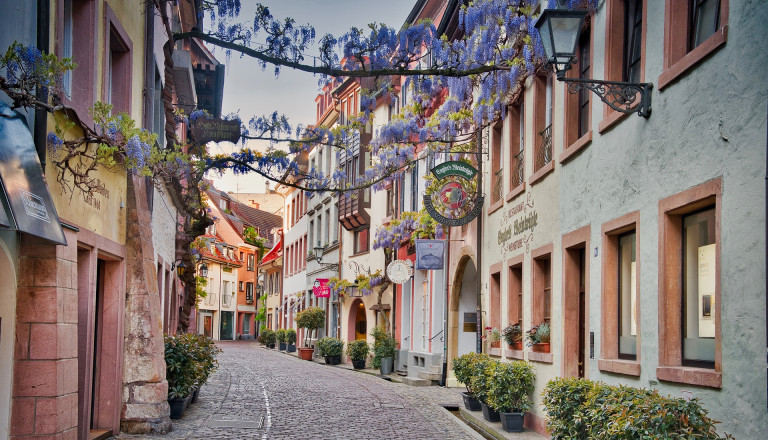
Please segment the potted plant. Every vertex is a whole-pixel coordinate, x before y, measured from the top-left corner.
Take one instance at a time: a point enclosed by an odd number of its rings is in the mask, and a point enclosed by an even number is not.
[[[285,351],[287,348],[286,342],[287,332],[285,329],[278,329],[275,333],[276,339],[278,343],[278,347],[279,351]]]
[[[276,335],[274,331],[269,329],[264,329],[259,337],[259,342],[263,343],[267,348],[274,348],[276,340]]]
[[[208,378],[218,367],[218,363],[216,357],[222,350],[217,347],[212,339],[204,335],[196,334],[185,334],[190,342],[190,348],[192,356],[196,363],[195,375],[195,383],[192,396],[191,403],[196,403],[198,399],[199,393],[202,385],[206,383]]]
[[[356,340],[348,343],[347,346],[346,353],[350,358],[352,362],[354,369],[364,369],[365,367],[366,359],[369,353],[370,348],[366,340]]]
[[[170,417],[174,419],[182,418],[183,412],[191,397],[191,393],[195,384],[195,380],[198,366],[195,360],[187,338],[182,335],[178,336],[174,335],[165,335],[164,341],[166,370],[166,379],[168,383],[168,401],[171,412]]]
[[[489,394],[491,389],[494,372],[500,362],[486,357],[477,360],[470,382],[473,390],[480,403],[484,418],[490,422],[500,422],[499,412],[488,405]]]
[[[374,338],[373,353],[374,351],[373,366],[374,368],[379,367],[381,375],[388,375],[392,373],[393,369],[394,357],[397,350],[397,341],[393,338],[383,329],[379,327],[374,327],[371,332],[371,334]]]
[[[341,361],[341,356],[343,352],[344,342],[338,338],[324,337],[317,341],[318,350],[320,355],[324,357],[326,364],[333,365],[338,365]]]
[[[296,331],[293,329],[287,329],[286,334],[287,353],[291,353],[296,352],[296,345],[295,347],[296,339]]]
[[[490,348],[500,348],[500,343],[501,335],[500,331],[496,328],[486,327],[486,332],[483,337],[489,345]]]
[[[453,371],[455,376],[458,381],[465,385],[467,391],[461,393],[463,398],[465,408],[470,411],[480,411],[481,407],[480,402],[475,395],[471,385],[471,380],[474,374],[475,364],[479,359],[488,357],[485,355],[472,352],[463,355],[453,360]]]
[[[304,360],[311,360],[314,350],[310,345],[310,331],[316,330],[323,326],[325,322],[325,311],[319,307],[310,307],[297,313],[296,320],[298,327],[306,329],[303,346],[298,349],[300,358]]]
[[[502,425],[507,432],[522,432],[525,412],[529,409],[532,403],[530,397],[534,389],[535,377],[533,366],[529,363],[524,361],[516,361],[509,363],[499,363],[493,371],[493,375],[488,393],[488,405],[499,413]]]
[[[550,353],[550,324],[547,322],[543,322],[531,328],[526,334],[527,345],[532,348],[532,351],[537,352]]]
[[[503,337],[512,350],[522,350],[522,328],[520,324],[511,324],[504,329],[503,328],[502,335]]]

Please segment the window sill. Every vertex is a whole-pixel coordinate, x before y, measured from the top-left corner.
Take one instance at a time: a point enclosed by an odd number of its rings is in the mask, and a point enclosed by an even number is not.
[[[526,184],[527,183],[523,182],[517,186],[508,193],[507,194],[505,198],[506,202],[509,202],[521,194],[525,192]]]
[[[356,253],[352,254],[351,257],[355,257],[363,255],[366,255],[370,253],[370,251],[368,250],[364,251],[363,251]]]
[[[607,112],[603,119],[600,123],[598,127],[598,132],[602,134],[612,128],[621,121],[623,120],[632,113],[623,113],[612,109],[606,105],[605,108]]]
[[[514,359],[523,360],[524,358],[524,351],[522,350],[517,350],[505,349],[505,357],[509,359]]]
[[[501,357],[501,348],[489,348],[488,351],[488,353],[490,356]]]
[[[657,378],[662,381],[673,382],[719,389],[722,388],[722,373],[714,370],[701,368],[677,366],[659,366],[656,371]]]
[[[554,159],[538,170],[530,177],[529,181],[529,185],[533,186],[536,183],[544,178],[548,174],[554,170]]]
[[[576,141],[566,148],[563,152],[559,157],[559,162],[562,164],[569,160],[584,148],[591,144],[592,138],[592,130],[590,130]]]
[[[607,372],[631,376],[640,376],[641,368],[641,364],[636,361],[617,359],[598,359],[598,369],[603,372]]]
[[[728,26],[726,25],[693,50],[684,56],[662,72],[659,76],[658,81],[658,89],[662,90],[690,70],[696,65],[726,43],[727,37]]]
[[[503,204],[504,200],[502,196],[497,201],[489,205],[487,213],[487,215],[490,215],[496,211],[503,206]]]
[[[543,353],[530,351],[528,354],[528,360],[530,361],[553,364],[553,357],[552,353]]]

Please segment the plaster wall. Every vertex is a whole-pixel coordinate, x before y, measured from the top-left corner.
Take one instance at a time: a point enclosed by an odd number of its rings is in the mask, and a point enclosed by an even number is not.
[[[288,213],[284,218],[284,249],[297,243],[298,239],[308,233],[308,216],[304,215],[295,223],[289,229],[290,221],[290,214],[286,204],[286,208],[285,212]],[[300,293],[305,293],[307,282],[307,270],[298,271],[289,276],[287,270],[284,271],[284,279],[283,296],[284,300],[290,296],[295,296]],[[294,205],[297,199],[300,195],[300,191],[296,190],[291,190],[286,196],[286,203]],[[306,260],[306,255],[297,255],[297,259],[296,264]],[[284,265],[289,263],[289,258],[284,250]]]
[[[559,231],[565,233],[591,224],[590,281],[588,327],[595,332],[595,357],[600,357],[601,323],[601,256],[594,257],[594,251],[602,254],[601,224],[633,211],[639,211],[639,327],[641,366],[639,377],[601,373],[596,362],[589,364],[588,376],[605,382],[651,388],[676,397],[687,395],[699,398],[712,417],[722,422],[717,429],[740,438],[765,438],[768,434],[766,413],[765,328],[765,219],[766,110],[768,103],[768,84],[764,79],[767,11],[755,2],[730,2],[727,43],[663,90],[653,89],[653,112],[648,120],[631,115],[600,135],[597,130],[605,107],[593,104],[592,127],[594,134],[593,143],[561,168]],[[659,287],[660,253],[659,200],[716,178],[722,178],[720,233],[721,309],[722,389],[659,381],[656,376],[659,359]],[[663,70],[664,36],[664,9],[661,3],[648,6],[645,70],[645,81],[656,82]],[[605,14],[598,14],[595,24],[593,76],[600,78],[604,68]]]

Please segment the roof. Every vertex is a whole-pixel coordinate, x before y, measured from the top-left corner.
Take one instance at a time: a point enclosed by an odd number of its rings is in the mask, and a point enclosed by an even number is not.
[[[212,260],[227,265],[239,267],[242,266],[242,261],[240,261],[235,252],[231,258],[220,250],[218,245],[227,245],[218,235],[205,234],[201,237],[209,244],[214,243],[213,250],[208,247],[198,250],[202,259]]]
[[[260,266],[270,262],[279,258],[282,254],[282,238],[263,258],[259,265]]]
[[[258,229],[259,235],[266,239],[265,247],[272,248],[274,244],[271,232],[273,229],[282,227],[283,220],[281,216],[250,207],[236,200],[226,193],[218,190],[212,187],[206,193],[212,203],[218,208],[220,207],[220,199],[228,200],[230,208],[229,213],[219,208],[224,218],[242,238],[245,226],[254,227]]]

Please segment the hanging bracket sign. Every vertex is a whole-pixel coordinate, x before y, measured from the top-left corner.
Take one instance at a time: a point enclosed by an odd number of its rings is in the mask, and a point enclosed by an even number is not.
[[[440,183],[439,189],[431,194],[423,196],[424,205],[430,216],[437,222],[447,226],[462,226],[472,221],[481,213],[484,199],[472,185],[472,180],[477,175],[477,170],[469,164],[461,161],[448,161],[435,166],[431,171]]]
[[[391,281],[396,284],[402,284],[406,282],[411,278],[413,271],[412,264],[410,260],[395,260],[390,262],[386,270],[387,275],[390,280]]]

